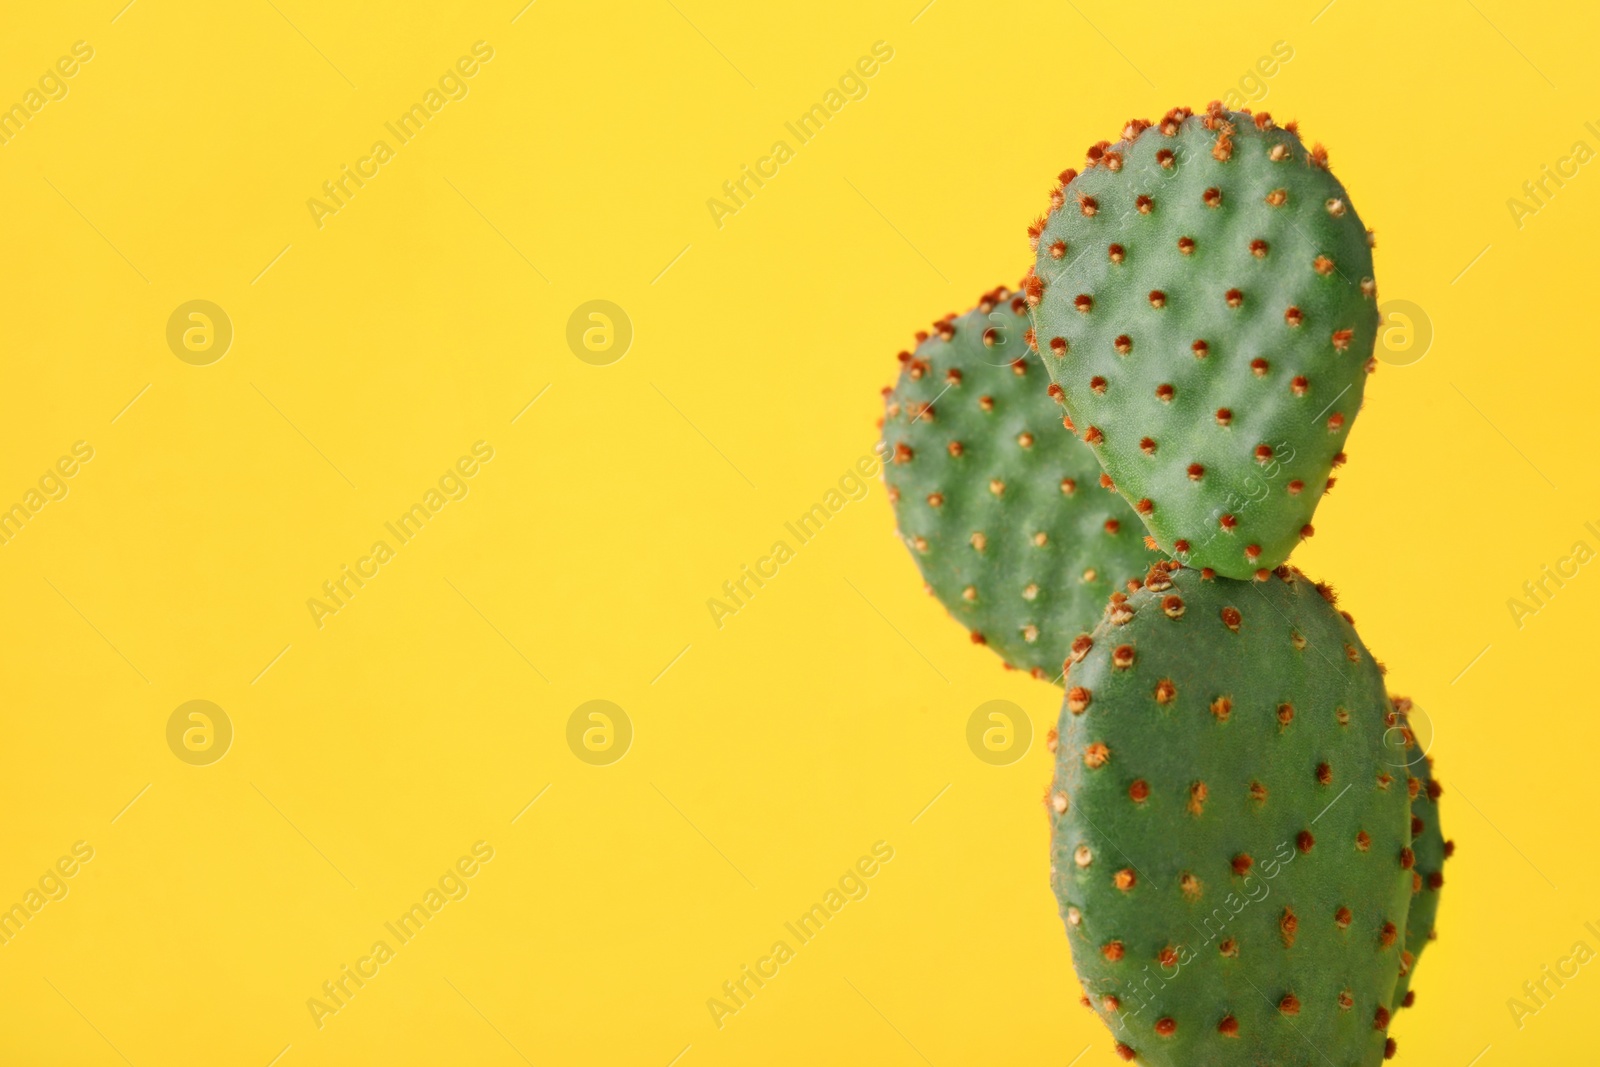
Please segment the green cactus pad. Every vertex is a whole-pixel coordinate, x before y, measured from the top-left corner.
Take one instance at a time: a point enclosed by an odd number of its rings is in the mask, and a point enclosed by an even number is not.
[[[1415,792],[1412,801],[1412,837],[1416,863],[1413,881],[1413,898],[1407,922],[1402,972],[1396,987],[1393,1004],[1396,1009],[1411,1006],[1414,996],[1410,987],[1423,951],[1436,936],[1436,922],[1445,860],[1453,853],[1454,845],[1443,838],[1438,803],[1443,790],[1433,775],[1432,756],[1422,753],[1410,728],[1412,701],[1403,697],[1391,697],[1402,727],[1401,761],[1410,777],[1409,788]]]
[[[1050,397],[1048,377],[1026,343],[1027,307],[1022,298],[1003,288],[986,293],[975,310],[935,322],[932,335],[920,334],[915,352],[902,352],[900,380],[886,394],[883,437],[888,457],[884,475],[900,532],[931,591],[978,642],[990,645],[1009,665],[1058,682],[1069,639],[1097,619],[1111,591],[1140,576],[1158,555],[1143,545],[1143,528],[1122,499],[1101,486],[1102,471],[1092,453],[1061,425],[1060,409]]]
[[[1052,878],[1088,1003],[1111,1028],[1123,1058],[1172,1067],[1253,1065],[1367,1067],[1393,1052],[1386,1034],[1413,887],[1407,774],[1389,764],[1383,738],[1392,713],[1379,668],[1327,590],[1285,565],[1262,581],[1232,582],[1169,562],[1155,566],[1132,596],[1113,596],[1103,621],[1073,643],[1049,806],[1052,822]]]
[[[1092,147],[1084,172],[1064,171],[1049,216],[1029,229],[1039,258],[1024,286],[1035,317],[1037,343],[1077,432],[1091,445],[1118,489],[1136,508],[1162,550],[1187,563],[1240,579],[1282,563],[1306,535],[1359,408],[1379,323],[1369,235],[1318,145],[1308,152],[1291,125],[1278,128],[1267,115],[1224,111],[1216,104],[1202,117],[1177,109],[1159,123],[1130,122],[1120,143]]]

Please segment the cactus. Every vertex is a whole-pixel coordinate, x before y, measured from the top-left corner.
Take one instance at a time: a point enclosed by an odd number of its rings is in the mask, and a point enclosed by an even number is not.
[[[1445,860],[1454,852],[1454,844],[1443,838],[1437,802],[1443,790],[1433,775],[1431,756],[1419,752],[1409,721],[1413,701],[1403,697],[1391,697],[1400,719],[1403,757],[1398,761],[1405,765],[1410,776],[1408,786],[1412,793],[1412,838],[1416,862],[1413,880],[1413,899],[1408,918],[1401,974],[1396,987],[1393,1004],[1395,1008],[1410,1007],[1414,1001],[1414,992],[1410,987],[1417,963],[1428,943],[1436,937],[1435,926]]]
[[[1279,128],[1266,113],[1231,112],[1214,103],[1203,116],[1176,108],[1159,123],[1130,122],[1119,143],[1092,146],[1084,172],[1064,171],[1049,215],[1029,228],[1038,263],[1024,284],[1046,368],[1062,390],[1069,420],[1140,515],[1161,549],[1178,560],[1235,578],[1262,576],[1286,559],[1299,539],[1313,534],[1311,522],[1360,406],[1378,323],[1369,235],[1318,145],[1306,151],[1292,123]]]
[[[1406,772],[1390,765],[1383,738],[1393,713],[1377,665],[1328,590],[1285,565],[1258,582],[1231,581],[1169,561],[1155,566],[1132,596],[1114,595],[1097,629],[1074,640],[1056,751],[1056,777],[1047,798],[1052,824],[1052,877],[1087,1003],[1112,1028],[1121,1057],[1159,1065],[1307,1064],[1372,1065],[1395,1051],[1387,1032],[1412,894],[1410,811]]]
[[[1157,555],[1143,545],[1143,529],[1123,500],[1102,488],[1100,467],[1089,450],[1060,426],[1060,411],[1047,393],[1047,376],[1025,340],[1028,310],[1022,298],[1001,287],[983,296],[976,310],[935,322],[932,336],[920,334],[915,352],[902,352],[899,382],[885,391],[884,441],[888,458],[884,475],[900,531],[930,590],[979,643],[987,644],[1010,665],[1058,682],[1069,638],[1095,621],[1111,591],[1141,574]]]

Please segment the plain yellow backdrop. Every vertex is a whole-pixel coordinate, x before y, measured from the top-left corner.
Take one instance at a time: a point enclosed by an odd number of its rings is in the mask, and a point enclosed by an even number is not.
[[[72,0],[6,7],[0,39],[0,106],[55,92],[0,149],[0,507],[63,487],[0,550],[0,905],[63,888],[0,947],[0,1062],[30,1065],[281,1064],[1111,1064],[1110,1035],[1083,1009],[1046,875],[1045,787],[1058,691],[1001,668],[924,594],[876,479],[720,628],[706,607],[872,448],[882,387],[914,330],[1024,272],[1025,232],[1057,173],[1126,120],[1235,93],[1322,141],[1377,240],[1380,298],[1409,302],[1423,357],[1400,323],[1300,566],[1338,586],[1369,644],[1431,721],[1447,833],[1459,843],[1414,1007],[1393,1025],[1405,1061],[1458,1066],[1592,1062],[1600,976],[1544,977],[1582,942],[1600,949],[1593,688],[1600,571],[1570,557],[1575,541],[1600,549],[1592,331],[1600,172],[1571,154],[1600,148],[1595,9],[1576,2],[1301,0],[1279,5],[883,0],[782,5],[684,0],[438,4]],[[707,1005],[879,841],[894,852],[853,900],[719,1028]],[[480,441],[494,457],[337,612],[316,620],[306,602],[360,559]],[[1035,739],[1011,765],[982,763],[966,745],[968,716],[995,698],[1025,707]],[[569,316],[589,300],[612,301],[632,323],[632,346],[608,366],[579,360],[567,340]],[[168,318],[192,299],[220,306],[234,333],[223,359],[193,366],[168,347]],[[193,766],[168,746],[168,719],[192,699],[215,703],[234,732],[222,760]],[[595,766],[568,745],[568,718],[591,699],[620,706],[633,735],[622,760]],[[407,945],[385,931],[480,842],[493,853]],[[893,53],[807,144],[785,129],[880,43]],[[410,142],[385,131],[479,43],[492,55]],[[334,214],[307,206],[382,138],[395,152]],[[794,152],[733,214],[706,205],[782,139]],[[377,970],[335,1014],[307,1007],[348,964]],[[1518,619],[1507,603],[1565,558],[1569,577]],[[59,83],[45,75],[82,40],[94,54]],[[46,475],[81,440],[94,454],[59,483]],[[1532,201],[1522,186],[1565,161],[1566,177]],[[393,959],[361,965],[376,940],[392,940]],[[1293,59],[1251,75],[1281,41]]]

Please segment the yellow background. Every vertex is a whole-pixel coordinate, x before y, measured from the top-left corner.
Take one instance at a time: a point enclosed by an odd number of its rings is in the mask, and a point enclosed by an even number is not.
[[[1584,970],[1519,1029],[1506,1004],[1599,920],[1593,671],[1600,575],[1587,566],[1519,630],[1506,603],[1600,521],[1591,332],[1600,177],[1583,169],[1519,227],[1506,203],[1600,121],[1591,5],[1297,0],[1284,5],[909,1],[779,5],[702,0],[435,4],[72,2],[8,6],[0,39],[0,104],[17,100],[79,39],[95,55],[0,153],[0,504],[19,500],[76,440],[96,454],[1,552],[0,905],[19,899],[80,839],[95,855],[0,953],[0,1062],[22,1064],[681,1064],[1111,1064],[1110,1037],[1082,1008],[1047,877],[1043,792],[1057,692],[1001,667],[925,597],[876,480],[719,630],[705,606],[873,445],[879,397],[913,331],[1026,268],[1025,229],[1059,171],[1128,119],[1221,97],[1281,40],[1294,49],[1258,103],[1322,142],[1378,240],[1379,295],[1421,307],[1435,334],[1421,362],[1381,368],[1302,567],[1335,583],[1391,677],[1432,719],[1447,831],[1459,844],[1413,1008],[1392,1028],[1407,1061],[1460,1066],[1592,1061],[1600,979]],[[705,1004],[880,839],[896,850],[869,887],[719,1031]],[[319,1030],[305,1004],[479,839],[496,850],[469,887]],[[337,615],[315,626],[306,604],[479,439],[495,459]],[[480,39],[495,49],[468,87],[320,230],[305,204]],[[720,229],[705,205],[880,39],[895,53],[831,123]],[[994,768],[966,748],[967,716],[992,698],[1027,708],[1035,743],[1018,763]],[[636,734],[621,762],[591,767],[566,747],[567,716],[591,698],[624,707]],[[591,298],[624,307],[636,334],[622,361],[593,367],[567,348],[567,316]],[[192,298],[224,307],[236,336],[219,363],[191,367],[166,346],[167,317]],[[166,746],[167,717],[194,698],[222,706],[236,734],[221,762],[191,767]]]

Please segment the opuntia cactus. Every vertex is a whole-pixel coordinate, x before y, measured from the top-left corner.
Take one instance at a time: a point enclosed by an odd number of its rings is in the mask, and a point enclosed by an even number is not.
[[[1279,128],[1266,113],[1231,112],[1214,103],[1203,116],[1176,108],[1157,123],[1129,122],[1120,141],[1092,146],[1084,171],[1063,171],[1049,214],[1030,229],[1038,261],[1024,288],[1034,310],[1037,346],[1063,395],[1070,421],[1168,555],[1236,579],[1264,573],[1285,560],[1299,539],[1313,534],[1311,522],[1360,406],[1379,321],[1369,236],[1319,144],[1307,152],[1292,123]]]
[[[1158,555],[1144,546],[1142,526],[1123,500],[1101,486],[1102,470],[1089,450],[1061,426],[1060,410],[1047,393],[1047,375],[1024,339],[1029,326],[1024,299],[1002,287],[984,295],[975,310],[935,322],[932,335],[920,334],[915,352],[902,352],[899,383],[885,391],[885,480],[902,536],[931,591],[978,642],[987,644],[1010,665],[1058,682],[1069,639],[1097,619],[1110,592],[1140,575]]]
[[[1047,798],[1052,824],[1052,877],[1087,1003],[1112,1029],[1122,1058],[1160,1065],[1373,1065],[1394,1051],[1387,1031],[1412,895],[1413,855],[1406,771],[1388,764],[1383,740],[1392,711],[1378,666],[1327,589],[1285,565],[1260,582],[1231,581],[1169,561],[1155,566],[1132,596],[1114,595],[1099,626],[1074,641],[1056,747],[1056,776]]]
[[[1412,701],[1404,697],[1391,697],[1399,718],[1402,760],[1409,775],[1408,788],[1413,794],[1411,803],[1413,848],[1416,862],[1412,886],[1413,898],[1408,918],[1401,974],[1395,990],[1394,1008],[1410,1007],[1415,997],[1411,987],[1416,967],[1425,948],[1436,937],[1435,926],[1445,860],[1454,852],[1454,844],[1443,838],[1438,803],[1443,790],[1433,775],[1432,756],[1422,752],[1412,731],[1411,717]]]

